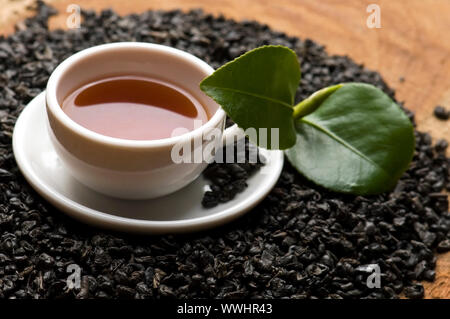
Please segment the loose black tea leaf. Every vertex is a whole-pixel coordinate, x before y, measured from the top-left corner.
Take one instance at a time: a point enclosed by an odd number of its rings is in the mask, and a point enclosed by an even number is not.
[[[446,110],[443,106],[436,106],[433,113],[436,118],[443,120],[448,120],[450,117],[450,110]]]
[[[216,67],[251,49],[268,43],[289,46],[301,58],[302,78],[297,100],[304,99],[320,88],[339,83],[355,81],[373,84],[393,97],[393,91],[386,86],[379,74],[363,68],[346,57],[329,56],[321,46],[310,40],[302,41],[271,30],[255,22],[237,22],[207,15],[197,10],[186,13],[179,11],[153,11],[122,17],[108,9],[98,14],[84,11],[82,28],[66,31],[47,31],[47,19],[54,10],[39,2],[37,14],[24,22],[26,28],[0,40],[0,214],[0,298],[260,298],[397,298],[401,292],[412,298],[423,297],[423,288],[415,279],[433,280],[436,260],[433,249],[444,252],[450,250],[448,197],[439,193],[446,187],[450,190],[450,160],[445,154],[446,142],[437,142],[433,147],[430,135],[416,131],[416,150],[412,164],[392,192],[370,197],[336,194],[317,187],[301,177],[287,162],[276,186],[262,203],[251,212],[233,223],[208,232],[180,236],[136,237],[94,229],[70,219],[47,203],[31,189],[18,171],[11,149],[11,139],[14,123],[22,108],[45,87],[48,76],[60,61],[81,49],[111,41],[145,41],[173,46],[196,55]],[[357,270],[370,264],[378,264],[382,273],[381,288],[368,288],[366,284],[368,273]],[[81,287],[70,289],[66,286],[70,265],[81,270]]]

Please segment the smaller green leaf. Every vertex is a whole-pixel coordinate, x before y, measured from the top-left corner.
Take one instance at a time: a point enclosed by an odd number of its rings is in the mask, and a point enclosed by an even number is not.
[[[250,140],[256,144],[270,149],[275,148],[286,149],[295,144],[296,134],[292,115],[295,95],[300,79],[300,67],[295,52],[283,46],[264,46],[248,52],[218,69],[211,75],[203,80],[200,84],[200,89],[220,104],[227,114],[237,125],[245,130],[251,128],[255,129],[256,136],[248,135]],[[272,137],[272,129],[278,129],[278,136]]]
[[[338,89],[342,87],[343,84],[338,84],[328,87],[326,87],[317,91],[294,107],[293,117],[296,119],[303,117],[313,112],[322,104],[324,100]]]
[[[316,183],[334,191],[355,194],[375,194],[390,190],[394,187],[397,181],[408,167],[413,155],[415,142],[412,124],[404,112],[385,93],[371,85],[359,83],[349,83],[344,85],[326,98],[314,112],[296,121],[297,138],[296,145],[285,152],[289,160],[296,169],[306,177]]]

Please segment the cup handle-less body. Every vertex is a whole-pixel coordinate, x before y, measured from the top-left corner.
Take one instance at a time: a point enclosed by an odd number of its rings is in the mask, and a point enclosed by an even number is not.
[[[74,178],[91,189],[109,196],[127,199],[146,199],[159,197],[175,192],[195,180],[207,166],[206,162],[177,163],[173,161],[172,153],[174,146],[188,142],[189,145],[200,139],[205,146],[209,143],[202,138],[215,130],[222,131],[226,115],[219,105],[201,91],[198,85],[205,77],[213,73],[213,68],[203,61],[183,51],[158,44],[133,42],[115,42],[92,47],[78,52],[65,60],[52,72],[47,85],[46,98],[48,120],[53,143],[61,160]],[[163,139],[142,141],[119,139],[96,133],[78,124],[67,116],[60,106],[62,100],[72,89],[101,76],[107,76],[111,74],[138,74],[143,76],[156,77],[160,76],[169,82],[179,85],[193,94],[212,117],[198,129],[193,130],[184,134]]]

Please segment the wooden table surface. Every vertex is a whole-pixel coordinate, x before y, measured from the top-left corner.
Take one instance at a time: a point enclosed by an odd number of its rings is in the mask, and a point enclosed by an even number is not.
[[[379,71],[390,86],[395,89],[397,98],[415,112],[419,130],[431,132],[434,139],[441,138],[450,139],[450,121],[439,121],[432,115],[434,107],[439,104],[450,107],[450,0],[444,0],[301,0],[126,0],[47,0],[61,13],[50,21],[50,28],[65,28],[67,16],[66,9],[69,4],[79,4],[82,8],[99,10],[105,8],[112,8],[120,14],[137,13],[150,9],[179,9],[203,8],[205,12],[224,15],[237,20],[248,19],[257,20],[270,26],[275,29],[300,38],[310,38],[325,45],[329,53],[347,55],[371,69]],[[7,34],[14,31],[14,24],[30,14],[25,8],[34,1],[30,0],[0,0],[0,34]],[[450,298],[450,252],[439,256],[437,266],[437,276],[434,283],[424,283],[427,298]],[[368,29],[366,21],[370,14],[365,10],[371,2],[380,6],[381,28]]]

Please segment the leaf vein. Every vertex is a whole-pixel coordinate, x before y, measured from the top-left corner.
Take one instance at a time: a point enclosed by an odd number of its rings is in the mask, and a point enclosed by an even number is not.
[[[334,139],[339,143],[341,144],[357,155],[361,157],[371,164],[379,169],[386,175],[389,177],[390,175],[383,167],[379,165],[363,153],[358,150],[341,138],[328,130],[325,128],[319,125],[304,118],[302,118],[301,121],[319,130]]]
[[[208,86],[213,88],[232,92],[250,96],[255,97],[260,99],[264,99],[270,101],[274,103],[280,104],[284,106],[288,107],[292,109],[293,105],[291,105],[282,101],[278,100],[262,95],[255,93],[248,92],[232,88],[223,87],[213,86]]]

